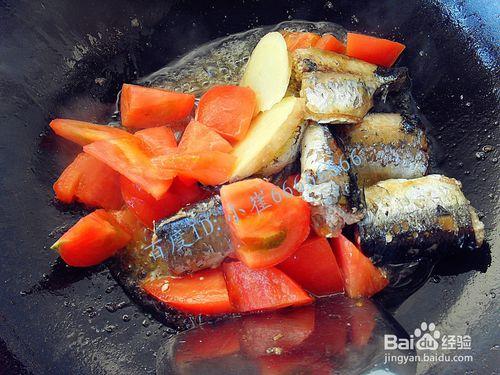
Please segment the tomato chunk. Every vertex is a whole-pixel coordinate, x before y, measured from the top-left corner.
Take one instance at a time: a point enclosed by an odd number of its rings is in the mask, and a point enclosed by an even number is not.
[[[201,97],[196,114],[196,119],[205,125],[211,128],[231,142],[235,142],[243,139],[247,132],[256,109],[256,96],[252,89],[245,87],[228,85],[224,86],[217,86],[210,89]]]
[[[218,133],[211,128],[197,121],[193,120],[188,124],[179,143],[179,150],[182,152],[192,153],[210,151],[218,151],[228,153],[233,149],[232,145]]]
[[[57,135],[83,146],[92,142],[114,138],[133,136],[124,130],[105,125],[98,125],[86,122],[67,119],[54,119],[49,125]]]
[[[144,129],[139,131],[134,134],[134,136],[142,140],[149,148],[151,152],[155,155],[162,155],[167,154],[174,151],[177,146],[176,139],[174,133],[170,127],[164,126],[162,127],[157,127]]]
[[[141,140],[135,137],[129,137],[95,142],[84,146],[84,151],[105,163],[110,167],[140,186],[157,199],[161,198],[169,188],[175,175],[173,171],[161,171],[161,177],[151,161],[153,155]]]
[[[287,32],[284,36],[285,40],[288,50],[292,52],[296,50],[296,49],[307,48],[314,46],[321,37],[317,34],[308,32]]]
[[[245,317],[242,323],[241,348],[246,356],[258,358],[270,354],[265,351],[270,347],[279,346],[285,353],[292,350],[299,345],[310,336],[314,329],[315,325],[315,315],[314,308],[308,306],[286,312],[275,312],[271,314],[264,314]]]
[[[350,319],[349,317],[351,332],[351,341],[354,346],[360,348],[364,347],[369,342],[376,324],[375,318],[379,313],[371,301],[365,300],[359,300],[355,305],[350,307]]]
[[[75,159],[63,172],[53,186],[57,199],[65,203],[70,203],[76,200],[89,206],[110,209],[118,209],[122,206],[123,202],[121,195],[119,181],[119,174],[102,162],[92,156],[85,153],[80,153]]]
[[[356,33],[347,33],[347,40],[346,55],[374,64],[385,67],[391,67],[406,47],[403,44],[385,39],[375,37]]]
[[[131,236],[114,220],[113,216],[108,213],[103,209],[99,209],[86,216],[81,219],[62,236],[51,248],[58,251],[61,257],[68,265],[76,267],[84,267],[97,265],[114,255],[117,251],[125,246],[131,240]]]
[[[297,251],[283,262],[277,266],[306,290],[318,296],[330,295],[334,293],[343,292],[344,288],[342,275],[332,250],[325,237],[311,236],[301,245]]]
[[[135,213],[127,207],[125,207],[119,210],[109,210],[107,211],[121,228],[131,235],[132,239],[135,240],[139,239],[143,236],[145,227],[144,227]]]
[[[229,178],[236,158],[232,155],[218,151],[206,151],[208,152],[190,153],[184,153],[180,152],[169,155],[157,157],[153,159],[153,164],[162,170],[166,170],[166,179],[173,170],[177,175],[195,179],[205,185],[218,185],[226,182]]]
[[[276,268],[271,268],[264,270],[255,270],[248,267],[241,262],[229,262],[223,264],[223,269],[226,280],[231,303],[238,312],[247,312],[259,310],[274,310],[290,306],[298,306],[312,303],[313,299],[297,284],[283,272]]]
[[[164,277],[153,280],[146,281],[142,286],[146,292],[155,298],[181,311],[197,314],[205,314],[210,315],[227,313],[233,311],[229,299],[228,292],[223,274],[220,268],[200,271],[183,277]]]
[[[192,185],[186,185],[178,179],[174,179],[171,187],[160,199],[156,199],[138,185],[134,183],[122,176],[120,182],[122,195],[128,207],[136,214],[143,224],[150,228],[153,228],[153,222],[172,215],[179,211],[183,207],[189,203],[193,203],[208,197],[208,193],[196,184]]]
[[[331,239],[331,244],[338,262],[341,269],[344,280],[344,284],[347,295],[352,298],[369,297],[385,288],[389,282],[379,269],[373,265],[371,261],[350,241],[341,234],[339,237]]]
[[[131,128],[145,128],[154,127],[172,124],[182,120],[189,116],[193,109],[195,100],[194,95],[174,92],[158,89],[129,84],[123,84],[120,100],[120,108],[122,125]]]
[[[299,197],[292,196],[274,185],[261,179],[250,179],[223,186],[220,192],[223,208],[231,231],[237,257],[249,267],[258,269],[271,267],[281,262],[295,252],[308,236],[310,228],[310,210],[308,205]]]
[[[324,34],[319,40],[318,39],[314,45],[315,49],[316,48],[328,51],[330,51],[343,54],[346,52],[346,47],[344,44],[331,34]]]

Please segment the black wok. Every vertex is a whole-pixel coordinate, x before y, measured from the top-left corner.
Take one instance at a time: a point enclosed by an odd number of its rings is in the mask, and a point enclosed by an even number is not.
[[[473,363],[419,363],[418,373],[494,373],[498,367],[498,282],[500,241],[499,230],[499,138],[498,75],[499,5],[485,0],[373,1],[194,1],[122,1],[0,0],[0,194],[0,235],[2,254],[0,264],[0,373],[69,374],[154,373],[157,352],[171,331],[145,313],[128,298],[104,266],[86,270],[74,270],[63,266],[47,246],[84,211],[79,207],[64,208],[54,203],[51,185],[77,149],[46,134],[50,118],[65,116],[95,122],[106,121],[113,112],[115,96],[122,82],[131,81],[155,70],[198,45],[215,38],[257,26],[272,24],[289,19],[326,20],[341,24],[350,29],[396,39],[408,45],[400,64],[408,67],[413,80],[413,94],[429,125],[429,131],[437,146],[433,169],[463,181],[465,195],[484,216],[489,247],[463,259],[445,259],[435,269],[429,281],[408,299],[387,304],[400,324],[410,333],[423,321],[434,322],[447,334],[471,335]],[[483,147],[490,145],[496,150],[483,152]]]

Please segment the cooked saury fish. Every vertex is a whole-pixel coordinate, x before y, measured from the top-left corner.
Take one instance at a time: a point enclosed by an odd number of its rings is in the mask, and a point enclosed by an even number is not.
[[[368,186],[383,180],[401,178],[410,179],[424,176],[427,170],[429,161],[427,140],[424,130],[404,118],[400,114],[392,113],[367,114],[361,123],[340,128],[337,133],[342,140],[347,155],[356,154],[361,162],[353,164],[353,169],[356,174],[359,187]]]
[[[417,254],[417,250],[432,251],[439,245],[452,245],[475,248],[481,246],[484,240],[484,227],[475,210],[462,192],[460,181],[440,175],[430,175],[411,180],[403,179],[393,179],[379,182],[365,189],[366,217],[358,224],[359,230],[359,240],[364,253],[383,263],[408,256],[408,253]]]
[[[341,159],[346,160],[341,149],[340,149],[326,126],[314,123],[310,123],[306,128],[302,143],[301,166],[301,178],[297,185],[297,190],[301,192],[302,198],[311,205],[311,220],[317,234],[326,237],[335,237],[339,235],[345,224],[352,224],[360,220],[360,216],[356,208],[351,208],[351,199],[350,178],[348,170],[342,169]]]

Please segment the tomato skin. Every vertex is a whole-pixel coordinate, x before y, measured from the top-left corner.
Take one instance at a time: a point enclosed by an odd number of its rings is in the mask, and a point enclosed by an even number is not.
[[[123,130],[105,125],[99,125],[81,121],[66,119],[56,119],[51,121],[49,125],[56,134],[66,139],[83,146],[92,142],[114,138],[127,137],[132,136],[131,134]]]
[[[134,136],[142,140],[149,148],[151,152],[155,155],[160,155],[167,154],[173,151],[177,146],[176,139],[174,133],[171,128],[167,126],[157,127],[144,129],[136,132]]]
[[[365,256],[352,242],[342,235],[338,237],[330,239],[334,253],[342,272],[346,293],[350,298],[370,297],[385,288],[389,283],[388,279],[382,274],[380,270],[373,265],[370,259]]]
[[[242,322],[241,347],[243,353],[247,356],[253,358],[262,357],[268,355],[265,351],[269,348],[277,345],[286,352],[293,350],[309,337],[313,331],[315,326],[315,311],[311,306],[308,306],[284,312],[274,312],[270,314],[262,314],[245,317]],[[276,340],[277,335],[279,338],[278,343]]]
[[[129,84],[123,84],[120,100],[120,108],[122,125],[129,128],[147,128],[168,125],[181,121],[190,115],[194,107],[195,98],[194,95],[181,93]]]
[[[196,114],[196,120],[214,130],[230,142],[236,142],[244,138],[249,128],[252,119],[255,113],[257,105],[256,95],[251,88],[230,85],[214,86],[201,97]]]
[[[320,40],[320,36],[318,34],[307,32],[288,32],[284,34],[285,41],[288,49],[291,53],[297,49],[306,48],[313,46]]]
[[[346,55],[374,64],[385,67],[391,67],[405,48],[403,44],[389,40],[356,33],[348,33],[347,38]]]
[[[310,209],[306,202],[285,192],[274,185],[261,179],[250,179],[223,186],[220,191],[223,208],[231,231],[237,257],[248,266],[255,269],[262,269],[271,267],[281,262],[295,252],[306,239],[310,230]],[[264,209],[260,211],[256,207],[256,203],[264,205]],[[234,217],[236,212],[239,217]]]
[[[70,203],[76,200],[89,206],[94,207],[101,207],[107,209],[119,209],[123,204],[123,200],[121,196],[119,184],[119,174],[105,164],[90,155],[83,153],[79,153],[75,159],[62,173],[53,186],[57,199],[65,203]]]
[[[314,45],[315,48],[338,53],[345,54],[346,50],[346,46],[331,34],[324,34]]]
[[[110,139],[108,140],[95,142],[84,146],[84,151],[105,163],[119,173],[139,185],[145,190],[159,200],[170,187],[175,173],[171,171],[161,171],[161,174],[151,162],[153,155],[147,146],[139,138],[133,137],[128,138]]]
[[[220,268],[200,271],[183,277],[164,277],[153,280],[148,280],[142,284],[143,289],[153,297],[181,311],[196,314],[201,314],[214,315],[228,313],[233,311],[229,299],[228,292],[223,274]],[[169,287],[164,287],[166,283]]]
[[[211,128],[193,119],[188,125],[185,130],[179,143],[179,150],[182,152],[193,153],[211,151],[218,151],[228,153],[233,149],[232,145],[224,138]]]
[[[342,275],[332,250],[326,238],[313,235],[304,242],[296,252],[277,266],[306,290],[317,296],[323,296],[343,292],[344,288]]]
[[[313,299],[298,285],[284,273],[276,268],[270,268],[263,270],[255,270],[248,267],[241,262],[227,262],[223,264],[223,269],[231,302],[237,312],[245,312],[271,310],[275,310],[290,306],[299,306],[312,303]]]
[[[134,212],[144,225],[150,228],[153,228],[153,222],[171,216],[176,213],[183,207],[188,204],[193,203],[208,197],[208,194],[196,184],[192,185],[186,185],[176,178],[173,182],[170,188],[160,199],[156,199],[136,184],[122,176],[120,179],[121,192],[126,203],[130,210]]]
[[[125,246],[131,240],[131,236],[117,224],[113,217],[104,210],[99,209],[86,216],[81,219],[62,236],[51,248],[57,250],[62,259],[69,265],[75,267],[85,267],[97,265],[114,255],[117,251]]]
[[[195,179],[205,185],[212,185],[214,186],[222,184],[228,181],[234,165],[235,159],[233,155],[217,151],[207,151],[196,153],[185,153],[181,152],[157,157],[152,160],[153,164],[160,170],[167,170],[167,175],[173,171],[179,176]]]

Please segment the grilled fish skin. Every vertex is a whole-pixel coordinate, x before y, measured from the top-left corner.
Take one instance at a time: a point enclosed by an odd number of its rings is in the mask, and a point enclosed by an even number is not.
[[[412,255],[419,255],[423,252],[433,254],[438,245],[447,245],[472,248],[480,247],[484,240],[484,226],[474,209],[461,191],[461,184],[458,180],[435,174],[413,179],[392,179],[379,182],[365,189],[364,193],[366,208],[366,217],[358,224],[360,245],[364,253],[378,263],[387,263],[394,260],[405,259]]]
[[[400,178],[409,179],[421,177],[426,174],[429,162],[428,145],[425,131],[397,113],[375,113],[366,115],[361,123],[336,129],[337,133],[342,140],[346,154],[355,153],[361,160],[360,165],[353,164],[353,171],[357,176],[357,181],[360,188],[369,186],[383,180]]]
[[[292,78],[289,91],[300,91],[300,96],[306,98],[306,119],[314,120],[323,123],[341,124],[348,123],[358,123],[373,106],[373,97],[376,92],[383,89],[397,88],[407,81],[407,68],[382,69],[372,64],[343,55],[313,48],[295,50],[292,55]]]
[[[301,193],[303,199],[311,205],[311,219],[315,232],[319,235],[325,237],[335,237],[339,235],[344,225],[354,223],[360,220],[361,214],[356,208],[351,206],[351,198],[352,192],[350,174],[339,166],[341,157],[345,160],[342,150],[340,149],[326,126],[314,123],[310,123],[307,127],[302,142],[301,167],[301,177],[295,188]]]
[[[152,239],[153,247],[153,253],[159,262],[164,263],[172,274],[180,275],[208,268],[214,268],[220,265],[225,257],[232,251],[230,236],[230,232],[225,219],[221,201],[218,195],[214,196],[183,209],[173,216],[163,220],[157,225]]]

